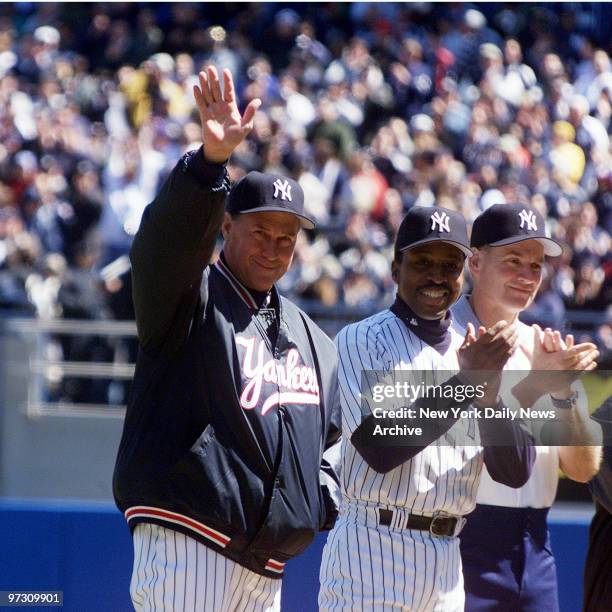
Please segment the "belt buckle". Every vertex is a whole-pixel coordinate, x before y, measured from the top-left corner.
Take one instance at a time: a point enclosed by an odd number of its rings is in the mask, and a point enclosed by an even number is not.
[[[461,532],[467,520],[463,517],[458,517],[444,512],[438,511],[433,514],[429,529],[430,534],[436,537],[456,537]],[[444,533],[442,530],[438,531],[436,529],[436,523],[438,519],[455,519],[455,525],[453,533],[451,534]]]
[[[457,522],[455,528],[454,537],[458,536],[461,532],[465,525],[467,521],[466,517],[460,516],[462,517],[457,517]]]

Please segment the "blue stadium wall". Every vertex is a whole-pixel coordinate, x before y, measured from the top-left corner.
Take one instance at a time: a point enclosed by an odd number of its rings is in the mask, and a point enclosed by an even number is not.
[[[22,501],[5,499],[0,501],[0,590],[60,590],[64,592],[63,610],[73,612],[118,612],[132,610],[128,592],[132,556],[131,539],[123,518],[113,506],[107,503],[43,502]],[[557,558],[561,612],[573,612],[581,608],[583,570],[588,536],[588,518],[550,520],[553,549]],[[282,609],[302,612],[315,611],[318,586],[318,565],[326,535],[321,535],[304,555],[288,564],[282,595]],[[34,608],[38,610],[59,608]]]

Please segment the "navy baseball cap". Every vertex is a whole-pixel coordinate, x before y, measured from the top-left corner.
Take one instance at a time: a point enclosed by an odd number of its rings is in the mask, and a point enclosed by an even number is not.
[[[261,212],[287,212],[295,215],[299,218],[301,227],[312,230],[315,226],[314,220],[304,212],[304,194],[300,185],[293,179],[255,171],[251,171],[237,182],[231,189],[227,200],[226,211],[231,214],[243,214]]]
[[[476,218],[473,224],[471,238],[471,247],[478,248],[485,246],[503,246],[528,240],[535,239],[543,245],[545,255],[552,256],[559,256],[562,252],[562,246],[557,242],[546,235],[544,218],[535,208],[521,204],[511,203],[509,204],[494,204]]]
[[[439,241],[448,243],[458,248],[468,257],[472,255],[468,242],[466,221],[461,213],[453,210],[435,206],[430,207],[420,206],[414,206],[408,212],[400,224],[395,243],[395,252],[401,252],[428,243]]]

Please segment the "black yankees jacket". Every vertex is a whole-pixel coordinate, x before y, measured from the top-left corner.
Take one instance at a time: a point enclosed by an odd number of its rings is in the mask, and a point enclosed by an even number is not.
[[[303,312],[273,289],[271,300],[279,321],[275,335],[266,334],[266,321],[248,289],[241,285],[222,261],[208,265],[221,222],[229,181],[224,166],[206,165],[201,151],[185,155],[172,172],[154,201],[147,207],[132,248],[133,288],[140,348],[113,480],[114,496],[132,531],[139,522],[154,523],[185,533],[249,569],[269,577],[281,578],[287,560],[305,550],[317,531],[333,526],[338,479],[325,450],[332,456],[339,447],[340,419],[335,403],[337,358],[333,344]]]

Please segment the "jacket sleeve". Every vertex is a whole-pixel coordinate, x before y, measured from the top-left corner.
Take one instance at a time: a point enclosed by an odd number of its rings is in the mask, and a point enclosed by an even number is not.
[[[229,179],[224,165],[206,163],[201,148],[184,155],[166,180],[156,198],[146,209],[131,249],[133,295],[139,339],[143,350],[151,356],[172,352],[178,349],[187,338],[194,313],[201,300],[206,300],[207,296],[200,293],[203,270],[209,262],[222,221],[226,194],[229,190]]]
[[[493,425],[485,419],[480,419],[478,423],[481,437],[481,443],[484,448],[483,454],[484,462],[493,480],[500,483],[513,488],[519,488],[525,484],[530,477],[536,455],[534,438],[523,422],[519,419],[512,421],[497,421]],[[501,445],[494,443],[502,436],[508,444]]]
[[[325,509],[325,519],[320,530],[330,530],[333,526],[337,517],[341,498],[340,483],[341,457],[341,424],[339,400],[336,385],[336,391],[333,395],[332,402],[332,411],[320,469],[320,481]]]

